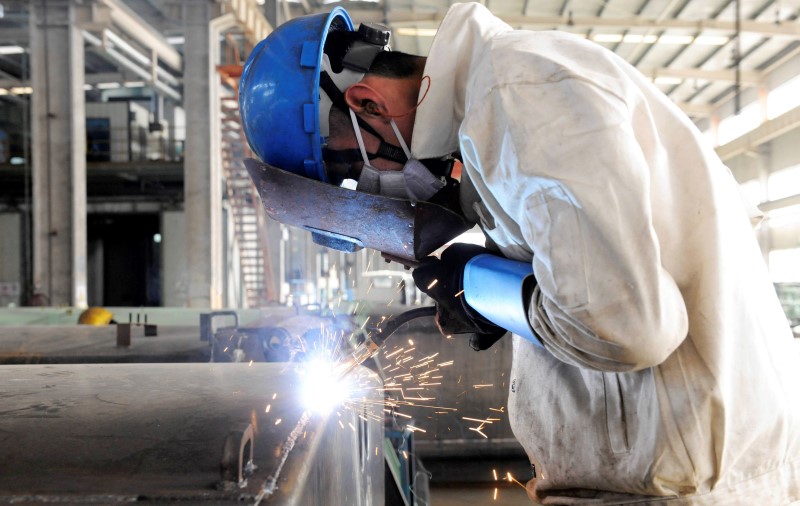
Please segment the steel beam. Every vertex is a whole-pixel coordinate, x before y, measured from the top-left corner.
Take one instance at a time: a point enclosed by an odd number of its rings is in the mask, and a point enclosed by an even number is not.
[[[647,70],[642,70],[642,73],[653,79],[660,77],[673,77],[683,79],[696,79],[714,81],[721,81],[732,82],[736,81],[736,72],[732,69],[708,70],[696,68],[683,69],[675,68],[662,68]],[[764,80],[762,74],[758,72],[750,72],[744,71],[740,73],[740,81],[742,85],[751,86],[757,86],[762,84]]]
[[[752,151],[759,146],[785,133],[800,127],[800,105],[779,116],[763,123],[757,128],[726,144],[716,148],[716,152],[723,162],[737,156]]]
[[[500,19],[513,26],[523,26],[529,28],[549,29],[556,28],[575,28],[592,29],[603,28],[632,29],[636,28],[645,29],[666,30],[673,29],[708,30],[728,32],[735,32],[735,22],[718,20],[664,19],[637,17],[616,17],[594,16],[570,17],[566,19],[562,16],[544,16],[500,15]],[[355,20],[364,21],[387,22],[395,27],[422,22],[440,23],[447,12],[443,11],[420,12],[400,10],[388,11],[385,15],[382,11],[371,9],[353,9],[348,11]],[[741,32],[773,37],[782,37],[792,39],[800,39],[800,23],[792,22],[777,24],[771,22],[751,21],[741,21]]]
[[[163,36],[121,2],[117,0],[98,0],[92,7],[92,18],[91,23],[85,23],[81,28],[109,28],[109,24],[117,25],[128,36],[135,40],[147,49],[154,51],[160,60],[173,69],[182,70],[182,59],[180,53],[171,46]]]

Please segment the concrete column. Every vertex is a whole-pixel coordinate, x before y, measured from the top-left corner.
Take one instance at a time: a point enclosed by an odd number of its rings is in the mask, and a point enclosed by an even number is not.
[[[218,114],[220,104],[214,101],[214,88],[218,82],[212,48],[210,24],[216,8],[215,2],[210,0],[193,0],[184,3],[184,107],[186,115],[186,138],[184,158],[184,184],[186,223],[186,255],[188,278],[187,306],[219,308],[222,304],[222,237],[221,216],[222,212],[221,155],[213,150],[215,130],[219,132],[219,125],[211,119]]]
[[[32,0],[30,14],[31,83],[33,88],[31,114],[32,142],[33,218],[33,291],[47,296],[51,305],[71,305],[85,308],[87,300],[86,190],[86,150],[84,84],[84,49],[79,24],[88,18],[88,8],[66,0]]]

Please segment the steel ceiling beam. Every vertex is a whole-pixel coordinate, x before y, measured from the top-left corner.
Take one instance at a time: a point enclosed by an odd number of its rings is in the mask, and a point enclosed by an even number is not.
[[[766,121],[753,130],[730,142],[717,148],[716,151],[718,155],[723,162],[732,158],[738,155],[752,151],[759,146],[790,131],[800,127],[800,105],[773,119]]]
[[[81,27],[86,30],[95,31],[111,28],[111,25],[118,26],[126,35],[157,55],[158,59],[165,64],[175,70],[182,70],[182,57],[179,52],[172,47],[160,33],[126,6],[120,0],[98,0],[92,4],[92,20]]]
[[[642,70],[643,74],[654,79],[658,77],[670,77],[684,79],[695,79],[713,81],[719,81],[734,82],[736,79],[736,73],[734,69],[709,70],[698,68],[681,69],[669,67],[665,67],[646,70]],[[761,73],[757,72],[752,72],[744,71],[740,73],[741,84],[749,86],[757,86],[763,83],[763,77]]]
[[[563,27],[593,29],[602,28],[635,29],[634,28],[663,30],[676,29],[709,30],[729,32],[735,32],[735,22],[712,19],[700,20],[678,19],[661,19],[638,17],[605,17],[599,16],[569,17],[566,23],[562,16],[540,16],[504,15],[498,17],[507,23],[516,26],[525,26],[531,28],[556,28]],[[444,11],[416,12],[401,10],[395,10],[385,13],[372,9],[350,9],[352,18],[361,21],[386,22],[398,26],[423,22],[441,22],[445,15]],[[788,22],[777,24],[770,22],[752,21],[748,20],[741,23],[741,32],[774,37],[784,37],[790,39],[800,39],[800,23]]]
[[[703,104],[698,104],[682,102],[680,103],[676,103],[680,109],[688,115],[694,117],[699,117],[706,118],[711,116],[714,110],[711,106]]]

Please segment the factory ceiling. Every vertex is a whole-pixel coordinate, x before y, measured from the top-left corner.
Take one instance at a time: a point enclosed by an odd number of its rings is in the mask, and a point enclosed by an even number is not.
[[[800,0],[483,0],[486,6],[513,27],[534,30],[558,29],[588,38],[608,48],[638,68],[695,120],[705,119],[736,102],[737,92],[769,86],[772,72],[800,51]],[[427,53],[438,25],[451,2],[445,0],[398,0],[327,2],[319,0],[226,0],[216,3],[221,13],[234,11],[244,4],[262,11],[272,25],[301,14],[328,11],[335,5],[343,5],[356,21],[376,21],[385,23],[393,29],[393,48],[418,55]],[[165,78],[158,92],[177,100],[180,95],[179,57],[181,52],[182,16],[181,0],[93,0],[120,15],[116,19],[143,21],[154,35],[151,40],[125,30],[111,30],[118,53],[125,43],[147,55],[152,49],[148,43],[161,44],[158,64]],[[14,52],[13,46],[26,47],[29,2],[5,0],[0,22],[0,87],[25,84],[25,54]],[[96,41],[97,31],[87,30],[86,47],[93,56],[86,59],[87,83],[92,84],[116,76],[120,79],[140,79]],[[247,37],[242,36],[242,56],[246,55]]]

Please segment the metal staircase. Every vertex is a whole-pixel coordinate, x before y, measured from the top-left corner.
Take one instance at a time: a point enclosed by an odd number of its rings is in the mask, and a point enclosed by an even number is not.
[[[244,287],[248,307],[260,307],[277,300],[271,268],[265,218],[257,192],[243,164],[243,160],[252,155],[242,129],[238,105],[238,82],[241,72],[241,65],[219,65],[218,69],[223,85],[232,90],[232,95],[221,97],[221,140],[223,172],[227,182],[227,194],[233,216],[235,240],[238,246],[241,271],[241,281]]]

